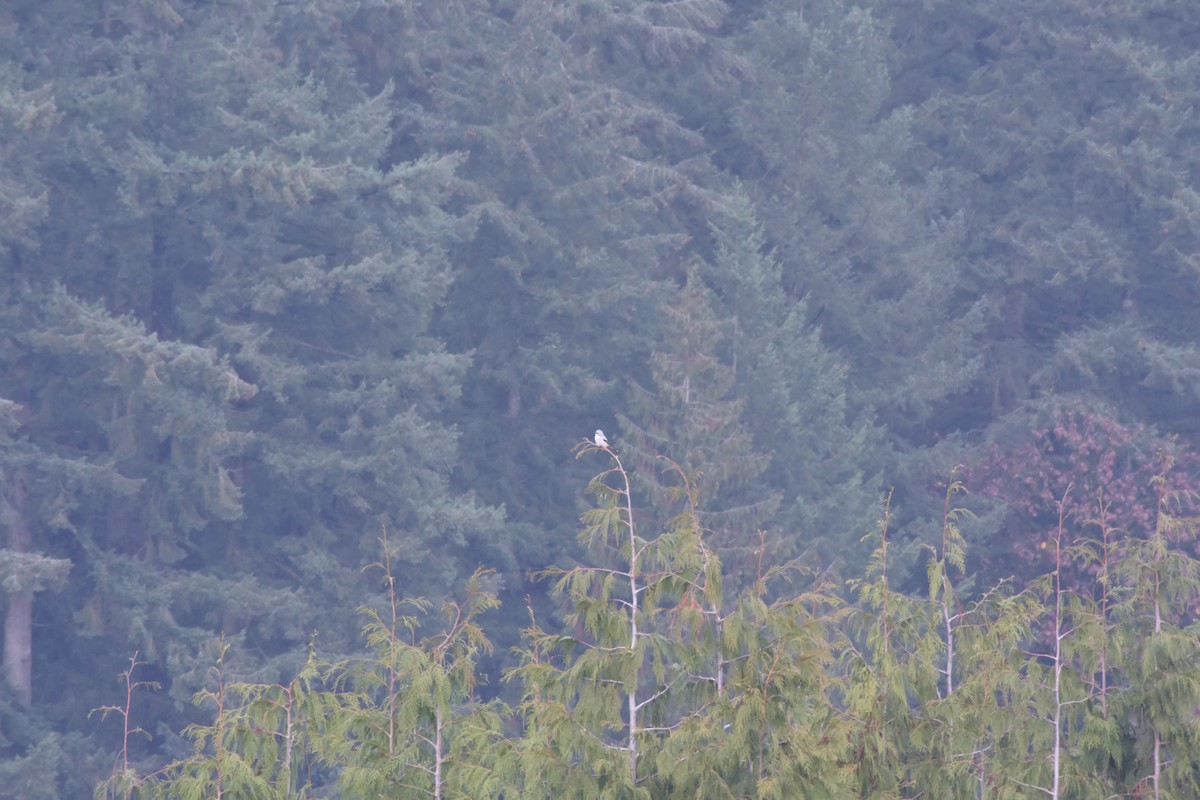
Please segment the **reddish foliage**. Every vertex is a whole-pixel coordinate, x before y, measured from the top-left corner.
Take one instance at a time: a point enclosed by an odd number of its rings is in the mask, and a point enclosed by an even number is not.
[[[1054,540],[1058,517],[1057,502],[1067,496],[1068,525],[1064,545],[1084,536],[1097,537],[1101,503],[1106,506],[1106,524],[1140,538],[1154,532],[1159,492],[1195,492],[1200,489],[1200,457],[1179,447],[1173,440],[1156,435],[1140,425],[1130,427],[1077,401],[1051,410],[1044,424],[1036,426],[1015,444],[991,444],[982,458],[964,472],[964,485],[973,492],[1002,500],[1012,512],[996,547],[981,559],[985,568],[1013,569],[1026,578],[1053,570]],[[1152,479],[1173,459],[1173,465],[1166,473],[1164,486],[1156,487]],[[1195,513],[1195,502],[1189,501],[1171,513]],[[1177,543],[1193,555],[1200,553],[1195,541]]]

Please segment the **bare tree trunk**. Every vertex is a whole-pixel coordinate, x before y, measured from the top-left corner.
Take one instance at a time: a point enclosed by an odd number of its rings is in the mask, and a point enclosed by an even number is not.
[[[26,589],[8,594],[4,626],[4,671],[6,681],[22,704],[27,707],[32,704],[32,623],[33,593]]]
[[[3,658],[5,680],[22,704],[27,707],[32,704],[32,645],[33,591],[31,587],[22,587],[8,593],[4,627]],[[28,553],[33,545],[26,518],[25,485],[19,473],[12,478],[10,498],[12,510],[7,545],[10,550],[17,553]]]

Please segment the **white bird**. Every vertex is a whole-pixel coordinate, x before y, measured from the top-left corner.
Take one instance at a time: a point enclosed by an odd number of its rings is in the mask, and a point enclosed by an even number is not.
[[[605,435],[601,429],[596,429],[594,437],[594,442],[596,446],[603,448],[608,448],[609,444]]]

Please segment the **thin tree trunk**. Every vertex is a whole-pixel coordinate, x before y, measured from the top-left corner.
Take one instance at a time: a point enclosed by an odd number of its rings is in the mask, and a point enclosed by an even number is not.
[[[630,606],[631,652],[636,653],[639,639],[638,624],[639,596],[639,584],[638,561],[639,554],[638,543],[633,517],[631,488],[628,475],[618,457],[613,453],[625,483],[625,498],[630,547]],[[631,783],[636,785],[638,776],[637,771],[638,696],[636,686],[627,697],[629,721],[628,742],[630,774]]]
[[[32,647],[33,587],[23,587],[8,593],[4,627],[3,659],[5,680],[20,702],[27,707],[32,704]],[[22,477],[19,473],[12,478],[10,496],[13,513],[8,535],[7,547],[13,552],[28,553],[32,545],[32,539],[26,519],[26,501],[25,488]]]
[[[22,704],[27,707],[32,704],[32,626],[33,592],[26,590],[20,590],[8,594],[4,633],[4,669],[6,681]]]

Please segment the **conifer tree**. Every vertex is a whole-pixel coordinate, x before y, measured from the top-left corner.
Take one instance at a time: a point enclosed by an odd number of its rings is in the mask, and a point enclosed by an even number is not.
[[[945,423],[930,416],[949,398],[969,385],[980,364],[969,344],[980,323],[982,308],[957,291],[955,255],[961,246],[962,220],[941,201],[940,175],[919,169],[924,157],[912,134],[911,112],[890,104],[891,48],[885,23],[868,9],[840,0],[819,0],[799,9],[787,2],[761,3],[738,36],[756,79],[743,94],[742,113],[732,114],[722,160],[744,182],[782,265],[784,287],[791,303],[807,297],[808,313],[798,331],[817,321],[825,344],[856,356],[847,364],[846,401],[852,413],[873,413],[899,438],[919,440],[927,425]]]
[[[446,623],[441,632],[416,640],[429,607],[426,601],[398,596],[391,549],[383,537],[383,561],[370,566],[382,570],[386,586],[384,610],[362,607],[368,656],[329,664],[318,659],[313,644],[301,669],[287,683],[230,682],[226,644],[210,672],[211,685],[196,695],[195,702],[214,711],[212,724],[195,724],[185,731],[194,741],[194,753],[142,778],[127,767],[99,785],[96,797],[178,798],[257,797],[285,800],[337,792],[346,797],[480,798],[502,796],[514,786],[505,780],[501,728],[504,705],[476,699],[477,657],[491,647],[478,624],[478,616],[496,606],[495,596],[482,587],[489,574],[481,569],[468,581],[464,600],[445,604]]]
[[[850,584],[858,599],[856,627],[844,636],[842,648],[843,700],[848,723],[848,752],[851,790],[861,798],[907,797],[914,785],[911,767],[915,727],[919,724],[910,712],[910,691],[927,700],[937,677],[916,655],[931,637],[931,617],[928,605],[895,591],[891,583],[890,503],[877,527],[877,541],[863,578]]]
[[[353,687],[360,700],[331,726],[320,744],[323,761],[339,765],[338,787],[347,796],[384,795],[397,798],[500,797],[514,786],[506,775],[501,731],[506,709],[498,702],[480,702],[477,692],[479,657],[491,652],[491,645],[480,626],[478,617],[497,606],[496,596],[484,588],[490,573],[480,568],[468,581],[462,601],[447,601],[442,609],[445,619],[441,631],[418,640],[415,635],[428,605],[422,601],[398,598],[391,563],[392,555],[384,539],[384,561],[374,566],[382,570],[388,585],[386,618],[370,607],[362,609],[368,621],[363,630],[372,657],[333,666],[326,678],[336,686]],[[411,606],[415,614],[405,614],[404,604]]]
[[[31,469],[31,449],[23,440],[22,429],[32,415],[19,380],[20,371],[9,368],[0,371],[6,377],[4,389],[0,389],[0,459],[2,519],[7,532],[0,544],[0,583],[6,588],[3,657],[5,682],[24,706],[31,705],[33,688],[32,659],[33,606],[35,593],[61,586],[72,563],[41,551],[40,531],[35,532],[38,507],[37,469]],[[36,226],[48,211],[48,192],[37,173],[41,147],[56,117],[51,88],[24,80],[17,59],[19,34],[13,21],[4,15],[0,17],[0,45],[8,55],[0,60],[0,135],[6,143],[0,150],[0,264],[6,277],[0,285],[0,304],[9,320],[14,316],[12,307],[29,288],[23,269],[30,250],[37,248]],[[17,343],[5,336],[1,365],[11,364]]]
[[[788,570],[759,564],[760,572],[747,588],[726,600],[727,582],[718,553],[707,544],[698,488],[680,465],[666,461],[679,483],[674,496],[681,509],[656,533],[647,535],[631,501],[630,476],[621,458],[611,448],[586,442],[577,449],[581,455],[603,451],[614,463],[590,484],[603,503],[585,514],[582,538],[600,563],[556,571],[556,591],[569,601],[567,634],[551,634],[536,622],[527,629],[521,664],[507,678],[523,682],[523,734],[517,745],[526,794],[531,796],[602,797],[786,797],[793,791],[834,798],[845,785],[845,732],[829,699],[828,670],[832,656],[826,628],[837,616],[838,601],[822,585],[813,591],[772,600],[770,584],[786,580]]]
[[[973,656],[969,631],[971,627],[985,628],[987,621],[982,602],[969,609],[961,600],[955,577],[961,577],[965,569],[965,546],[959,522],[970,513],[956,505],[956,496],[965,489],[952,473],[946,489],[943,512],[942,539],[939,547],[930,547],[926,568],[929,608],[931,612],[930,629],[916,652],[924,661],[915,668],[925,674],[923,682],[922,727],[917,738],[921,752],[913,766],[914,784],[944,797],[967,796],[973,788],[975,760],[959,752],[961,740],[968,739],[968,729],[959,713],[959,699],[956,695],[959,678],[978,666],[973,663],[963,664],[963,659]],[[928,672],[937,676],[933,696],[929,696]]]
[[[1131,534],[1115,570],[1128,593],[1125,600],[1113,609],[1115,614],[1127,626],[1132,637],[1122,671],[1128,683],[1115,693],[1110,706],[1114,721],[1120,721],[1128,738],[1127,763],[1112,759],[1121,766],[1121,784],[1125,790],[1157,798],[1187,797],[1200,790],[1200,742],[1192,710],[1200,699],[1200,673],[1196,672],[1200,644],[1184,610],[1196,606],[1200,562],[1169,544],[1174,537],[1193,537],[1198,529],[1195,497],[1168,489],[1167,476],[1172,466],[1171,455],[1163,452],[1161,470],[1153,481],[1159,501],[1154,527],[1144,538]]]
[[[830,698],[830,668],[833,656],[828,631],[842,618],[843,604],[819,581],[806,576],[813,587],[796,595],[788,587],[797,577],[795,564],[770,566],[764,545],[757,548],[757,571],[750,583],[736,592],[719,555],[699,538],[699,568],[687,583],[669,619],[670,638],[681,643],[688,658],[689,679],[672,704],[679,721],[668,730],[655,762],[660,784],[671,797],[787,797],[794,793],[834,797],[844,790],[845,732]],[[706,534],[698,488],[676,464],[669,468],[678,478],[679,513],[666,523],[669,532]]]
[[[779,558],[789,558],[804,550],[816,551],[820,561],[829,565],[860,551],[855,532],[868,528],[877,503],[876,480],[868,471],[868,453],[879,447],[880,430],[850,407],[847,395],[849,376],[846,363],[822,342],[820,324],[814,324],[808,297],[792,298],[785,289],[782,264],[776,251],[768,249],[765,229],[743,189],[732,196],[710,226],[715,245],[712,259],[701,264],[701,273],[719,300],[713,305],[719,319],[726,319],[724,348],[735,371],[735,396],[744,398],[744,422],[758,451],[771,457],[759,480],[782,491],[783,503],[771,531]]]
[[[599,563],[546,573],[557,578],[554,590],[570,602],[566,634],[550,634],[534,621],[524,633],[527,642],[519,663],[506,678],[522,681],[523,763],[526,791],[564,797],[652,797],[644,765],[652,761],[671,722],[671,701],[689,677],[683,652],[665,631],[665,616],[698,567],[697,531],[657,532],[641,528],[641,517],[635,517],[629,472],[612,448],[585,442],[578,447],[579,456],[600,453],[614,463],[588,485],[602,505],[585,513],[580,540],[597,554]]]
[[[357,569],[383,521],[404,541],[407,593],[437,596],[459,576],[461,557],[501,516],[451,484],[457,434],[441,415],[456,400],[468,357],[449,353],[428,331],[451,278],[447,250],[472,223],[446,208],[447,185],[459,162],[436,153],[402,162],[390,149],[396,110],[389,85],[366,88],[354,73],[349,34],[359,4],[296,5],[125,3],[94,12],[64,0],[0,11],[14,61],[23,84],[3,93],[5,109],[25,108],[20,119],[0,115],[0,126],[57,124],[54,137],[31,137],[32,173],[52,201],[35,229],[35,202],[9,218],[26,239],[5,227],[1,360],[16,449],[28,463],[25,515],[50,523],[33,532],[33,551],[74,562],[68,593],[40,595],[46,626],[62,636],[61,658],[48,665],[85,694],[101,688],[64,676],[81,664],[113,663],[134,649],[170,675],[170,693],[182,700],[203,684],[203,640],[244,635],[256,645],[232,650],[237,672],[265,678],[294,673],[305,659],[295,648],[317,627],[332,652],[360,646],[345,620],[367,586]],[[44,192],[35,181],[25,187],[28,200]],[[51,87],[53,101],[35,91],[40,81]],[[97,706],[72,696],[46,700]],[[177,714],[165,700],[157,713]]]
[[[205,525],[238,519],[241,514],[241,496],[229,469],[244,441],[228,424],[232,406],[253,396],[255,391],[226,360],[203,348],[159,340],[131,319],[115,317],[58,289],[45,298],[41,309],[9,305],[2,320],[9,333],[6,368],[22,379],[9,385],[10,445],[4,449],[10,528],[9,562],[26,561],[14,575],[17,601],[9,605],[5,657],[13,687],[28,700],[33,686],[29,670],[32,593],[61,579],[70,565],[89,577],[68,596],[93,634],[130,638],[148,657],[166,658],[174,638],[185,634],[169,610],[182,608],[162,584],[166,575],[186,584],[187,578],[171,569],[190,545],[189,537]],[[162,572],[144,568],[146,562],[161,566]]]
[[[758,543],[758,531],[769,521],[780,504],[780,494],[755,491],[758,479],[767,468],[771,457],[755,450],[750,433],[741,417],[747,401],[734,397],[735,370],[724,362],[729,358],[727,340],[714,316],[712,295],[695,269],[689,270],[686,284],[662,310],[667,320],[669,348],[651,355],[651,386],[631,385],[627,414],[619,415],[627,458],[634,473],[634,487],[646,493],[651,524],[661,524],[671,515],[677,494],[673,485],[663,483],[661,457],[679,465],[705,498],[699,521],[710,533],[710,543],[727,563],[744,564]],[[674,482],[677,476],[667,472],[666,479]]]
[[[708,1],[569,4],[540,0],[508,8],[485,4],[451,4],[433,14],[376,14],[373,19],[392,40],[376,39],[375,58],[395,67],[404,98],[396,147],[401,153],[458,152],[467,157],[452,186],[453,201],[478,224],[450,252],[458,271],[436,329],[455,351],[473,351],[476,365],[466,376],[458,421],[476,459],[463,469],[486,501],[505,504],[519,533],[497,546],[505,558],[541,565],[555,562],[573,540],[558,511],[575,496],[575,481],[559,442],[570,441],[584,419],[610,419],[630,376],[645,378],[648,355],[660,338],[657,310],[673,290],[708,210],[722,202],[721,181],[709,161],[704,137],[658,101],[722,69],[719,26],[727,10],[723,2]]]
[[[1079,758],[1079,730],[1085,725],[1086,711],[1091,702],[1089,683],[1082,676],[1094,673],[1097,655],[1107,632],[1091,595],[1074,591],[1065,576],[1069,561],[1080,557],[1080,547],[1070,540],[1066,520],[1071,513],[1069,489],[1058,501],[1058,520],[1053,541],[1055,570],[1033,586],[1044,597],[1045,613],[1036,643],[1028,654],[1025,666],[1025,679],[1031,691],[1028,707],[1030,718],[1021,735],[1015,737],[1014,757],[1008,764],[1006,779],[1017,787],[1035,787],[1048,797],[1061,798],[1073,793],[1092,795],[1104,791],[1102,778],[1083,769]]]

